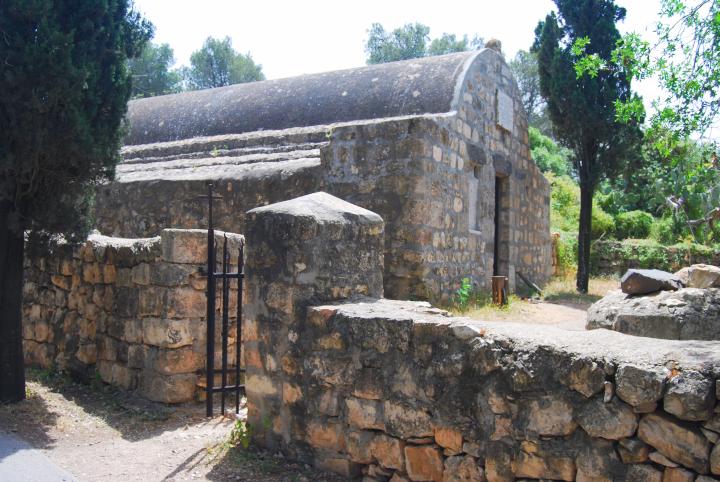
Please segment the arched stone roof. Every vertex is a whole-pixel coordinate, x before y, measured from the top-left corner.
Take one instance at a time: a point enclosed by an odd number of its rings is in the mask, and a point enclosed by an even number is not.
[[[126,145],[134,145],[227,134],[237,134],[262,130],[273,130],[397,116],[449,112],[454,110],[465,73],[479,52],[458,53],[295,77],[234,85],[225,87],[135,100],[130,102],[128,116],[130,123],[130,130],[125,140]]]

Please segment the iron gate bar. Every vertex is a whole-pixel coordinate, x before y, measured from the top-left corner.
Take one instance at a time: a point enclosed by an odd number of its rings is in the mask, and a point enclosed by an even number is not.
[[[206,293],[207,299],[207,309],[206,320],[207,324],[206,377],[206,416],[211,417],[213,412],[213,396],[214,374],[215,330],[215,295],[216,297],[215,284],[215,246],[213,222],[213,184],[208,182],[208,195],[209,213],[208,217],[207,266],[207,280],[206,278],[207,289]]]
[[[226,393],[231,391],[235,393],[235,412],[239,414],[240,396],[245,387],[240,381],[241,370],[240,366],[241,356],[242,330],[242,294],[244,274],[244,240],[241,239],[238,251],[237,272],[229,272],[230,264],[230,254],[228,248],[228,238],[224,233],[221,271],[216,271],[217,263],[217,247],[215,243],[215,232],[213,224],[213,199],[223,199],[213,195],[213,183],[208,183],[209,220],[208,231],[208,252],[207,267],[204,274],[207,278],[206,296],[207,300],[207,330],[206,395],[206,415],[210,418],[213,414],[213,394],[219,392],[221,396],[221,414],[225,414]],[[234,384],[228,386],[229,323],[230,280],[238,279],[237,288],[236,349],[235,366],[235,379]],[[221,311],[222,315],[221,326],[221,365],[220,369],[215,369],[215,343],[216,285],[218,279],[222,280],[221,296],[222,302]],[[215,377],[219,372],[221,376],[221,383],[219,387],[215,387]]]
[[[221,347],[222,353],[222,362],[221,385],[223,389],[221,392],[221,414],[225,414],[225,388],[227,385],[227,369],[228,333],[228,309],[229,285],[227,276],[228,270],[227,235],[224,235],[223,249],[222,280],[222,294],[223,298],[222,309],[222,343]]]
[[[235,382],[236,386],[235,393],[235,413],[239,414],[240,394],[241,387],[244,391],[244,385],[240,385],[240,370],[241,354],[242,332],[242,304],[244,273],[244,239],[242,239],[238,252],[238,271],[237,275],[238,283],[238,288],[236,306],[236,349]]]

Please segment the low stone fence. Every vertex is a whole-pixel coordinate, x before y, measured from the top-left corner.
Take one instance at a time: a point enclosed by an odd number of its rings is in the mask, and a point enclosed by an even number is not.
[[[641,241],[637,242],[627,240],[625,241],[598,241],[593,244],[591,256],[592,269],[595,274],[622,275],[630,268],[655,268],[672,272],[693,264],[703,264],[720,265],[720,251],[702,245],[692,244],[680,244],[672,246],[665,246]]]
[[[717,342],[657,340],[601,330],[577,332],[519,323],[485,322],[450,317],[424,303],[382,300],[382,222],[377,215],[324,194],[315,194],[249,212],[248,292],[246,346],[248,417],[254,441],[296,459],[352,478],[364,476],[366,481],[510,481],[518,479],[605,481],[710,481],[720,474],[720,408],[717,381],[720,376],[720,351]]]
[[[127,389],[137,389],[147,399],[169,403],[184,402],[203,395],[199,388],[205,381],[201,375],[206,359],[206,318],[205,279],[197,269],[206,263],[207,231],[165,229],[158,237],[143,239],[124,239],[92,235],[83,246],[58,245],[46,256],[26,260],[26,280],[24,290],[23,333],[26,364],[49,368],[57,368],[87,378],[95,371],[103,381]],[[231,253],[237,253],[243,236],[227,233]],[[230,313],[234,314],[237,297],[232,294]],[[234,338],[235,317],[229,331]],[[234,348],[230,353],[230,363],[234,365]],[[215,241],[220,243],[224,233],[220,232]],[[216,365],[220,358],[218,341],[216,357]]]

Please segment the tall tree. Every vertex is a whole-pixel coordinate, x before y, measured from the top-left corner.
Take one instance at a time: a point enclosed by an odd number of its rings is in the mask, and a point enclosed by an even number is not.
[[[148,43],[138,57],[130,60],[129,65],[132,76],[132,97],[137,98],[161,95],[180,92],[182,77],[180,72],[171,68],[175,61],[173,49],[167,44],[158,44]]]
[[[427,54],[430,56],[442,55],[457,52],[480,49],[484,46],[484,40],[480,37],[476,35],[471,39],[466,35],[459,39],[453,34],[443,33],[441,37],[432,40],[427,49]]]
[[[189,89],[193,90],[220,87],[234,84],[265,80],[261,65],[254,62],[250,54],[241,54],[234,50],[230,37],[226,37],[222,40],[208,37],[200,50],[194,52],[190,58],[190,67],[186,69],[184,74]]]
[[[484,44],[483,39],[477,35],[470,39],[465,35],[459,40],[455,34],[444,33],[441,37],[430,40],[430,28],[422,23],[407,24],[390,32],[386,31],[380,23],[373,23],[368,31],[368,38],[365,44],[365,50],[368,55],[366,62],[370,64],[375,64],[439,55],[482,48]]]
[[[425,25],[418,23],[405,25],[388,33],[380,23],[373,23],[370,29],[365,48],[368,55],[367,64],[376,64],[422,57],[426,56],[430,29]]]
[[[536,128],[546,136],[553,136],[552,123],[548,116],[547,107],[540,90],[540,82],[538,70],[537,53],[521,50],[516,53],[514,58],[510,60],[509,65],[516,79],[522,98],[523,105],[527,114],[529,125]]]
[[[573,151],[573,167],[579,181],[581,191],[578,242],[578,259],[577,290],[587,293],[589,280],[592,202],[597,185],[604,177],[613,176],[623,161],[629,157],[639,155],[641,133],[637,125],[616,122],[614,102],[631,99],[630,79],[621,72],[601,71],[595,77],[585,76],[578,78],[574,66],[574,44],[577,39],[585,38],[588,52],[608,60],[620,36],[615,23],[625,18],[625,9],[616,6],[612,0],[554,0],[559,14],[551,13],[537,26],[534,50],[538,55],[541,92],[547,103],[548,112],[555,127],[555,133],[560,142]]]
[[[21,325],[21,305],[25,235],[33,242],[47,237],[51,233],[61,233],[70,240],[84,237],[88,230],[87,216],[94,184],[112,177],[121,144],[121,128],[131,90],[131,77],[127,67],[127,58],[137,55],[152,33],[152,26],[135,13],[127,0],[4,0],[0,4],[0,60],[3,66],[0,78],[0,172],[0,343],[0,401],[17,401],[25,397]]]

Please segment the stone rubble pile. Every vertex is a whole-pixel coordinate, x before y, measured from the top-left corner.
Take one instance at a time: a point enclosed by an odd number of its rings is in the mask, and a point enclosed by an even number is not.
[[[613,291],[591,306],[588,311],[586,329],[604,328],[632,335],[656,338],[684,340],[720,340],[720,268],[709,265],[699,264],[684,268],[674,274],[656,270],[629,270],[621,280],[621,290]]]

